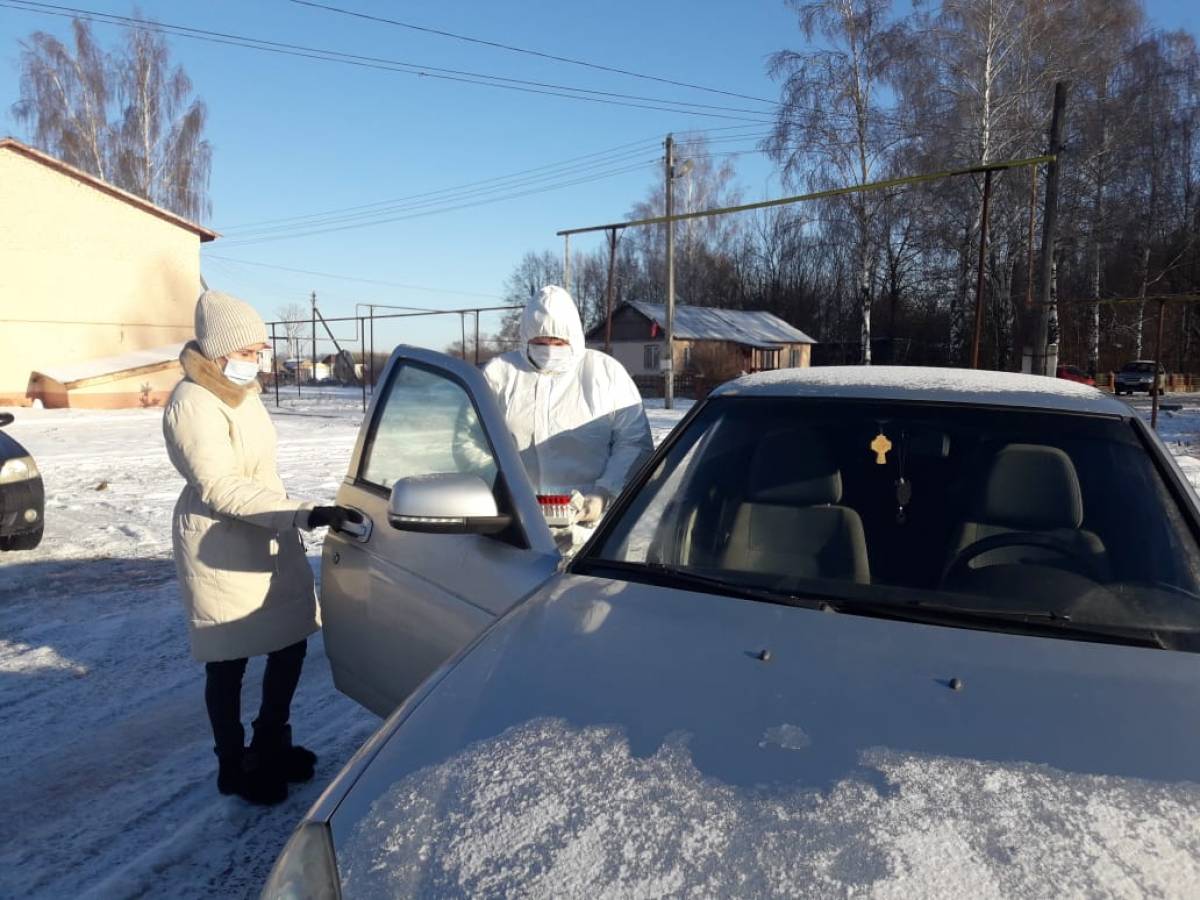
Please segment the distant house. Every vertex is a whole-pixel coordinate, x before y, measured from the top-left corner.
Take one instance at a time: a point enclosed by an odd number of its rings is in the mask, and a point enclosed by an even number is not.
[[[201,290],[199,244],[216,239],[217,234],[16,140],[3,138],[0,145],[0,405],[26,405],[37,399],[54,406],[116,407],[161,404],[179,378],[178,347],[192,336],[194,305]]]
[[[809,366],[813,339],[768,311],[734,310],[676,304],[674,323],[674,369],[681,374],[691,373],[723,378],[740,373]],[[666,352],[665,304],[632,301],[619,305],[612,317],[612,354],[635,377],[661,373]],[[601,323],[586,335],[588,348],[604,350],[605,324]]]
[[[282,361],[281,368],[289,373],[293,381],[298,377],[303,384],[312,381],[324,381],[332,376],[332,365],[322,360],[317,360],[315,367],[311,358],[303,358]]]
[[[324,377],[332,377],[344,383],[355,382],[361,382],[364,372],[364,367],[363,363],[354,359],[354,354],[344,350],[339,354],[329,354],[319,359],[319,364],[323,365],[327,373]]]

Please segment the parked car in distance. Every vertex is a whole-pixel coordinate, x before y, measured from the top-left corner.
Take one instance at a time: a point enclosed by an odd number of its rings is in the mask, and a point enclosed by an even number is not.
[[[1145,392],[1150,395],[1156,389],[1160,394],[1165,391],[1166,383],[1166,371],[1161,365],[1157,366],[1157,381],[1154,375],[1157,365],[1153,361],[1141,360],[1134,360],[1124,364],[1115,377],[1114,390],[1117,395],[1139,392]]]
[[[358,441],[338,502],[362,510],[370,527],[327,537],[322,575],[326,649],[339,687],[383,715],[403,702],[330,786],[293,835],[271,874],[264,897],[399,896],[864,895],[939,896],[1083,894],[1183,895],[1193,891],[1200,868],[1194,828],[1200,804],[1200,504],[1161,442],[1126,403],[1070,381],[990,372],[878,367],[819,368],[758,374],[724,385],[696,406],[628,485],[588,543],[570,562],[560,562],[500,411],[479,371],[444,355],[402,348],[394,354]]]
[[[1091,386],[1095,386],[1095,379],[1086,372],[1078,367],[1070,365],[1060,364],[1057,367],[1057,377],[1064,379]]]
[[[20,443],[10,436],[0,431],[0,551],[30,550],[37,547],[43,537],[44,495],[43,481],[33,458]],[[15,421],[12,413],[0,412],[0,430]]]

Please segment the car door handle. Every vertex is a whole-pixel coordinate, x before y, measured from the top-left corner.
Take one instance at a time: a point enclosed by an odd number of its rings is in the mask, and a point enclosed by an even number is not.
[[[362,543],[368,542],[373,531],[373,522],[365,513],[355,507],[343,507],[347,512],[358,516],[359,520],[357,522],[347,518],[338,530],[354,538],[357,542]]]

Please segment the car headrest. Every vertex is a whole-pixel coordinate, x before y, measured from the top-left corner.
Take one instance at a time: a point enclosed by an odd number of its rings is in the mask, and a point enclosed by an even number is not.
[[[761,437],[751,463],[749,498],[750,502],[802,506],[813,506],[838,503],[843,492],[840,471],[825,441],[815,431],[794,428],[768,432]]]
[[[1079,528],[1083,520],[1083,509],[1080,485],[1075,467],[1068,455],[1058,448],[1027,444],[1008,444],[993,457],[987,476],[982,497],[973,517],[983,523],[1022,530],[1047,530],[1059,528]]]

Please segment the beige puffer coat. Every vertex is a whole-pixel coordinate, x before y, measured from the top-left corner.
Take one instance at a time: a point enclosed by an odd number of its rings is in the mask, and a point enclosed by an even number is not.
[[[320,626],[312,575],[297,528],[305,524],[312,504],[288,499],[276,469],[276,435],[255,381],[245,388],[232,384],[193,342],[185,347],[180,359],[186,376],[176,387],[165,410],[163,428],[170,460],[187,482],[175,506],[172,532],[174,556],[188,618],[193,657],[204,662],[255,656],[283,648],[317,631]]]

